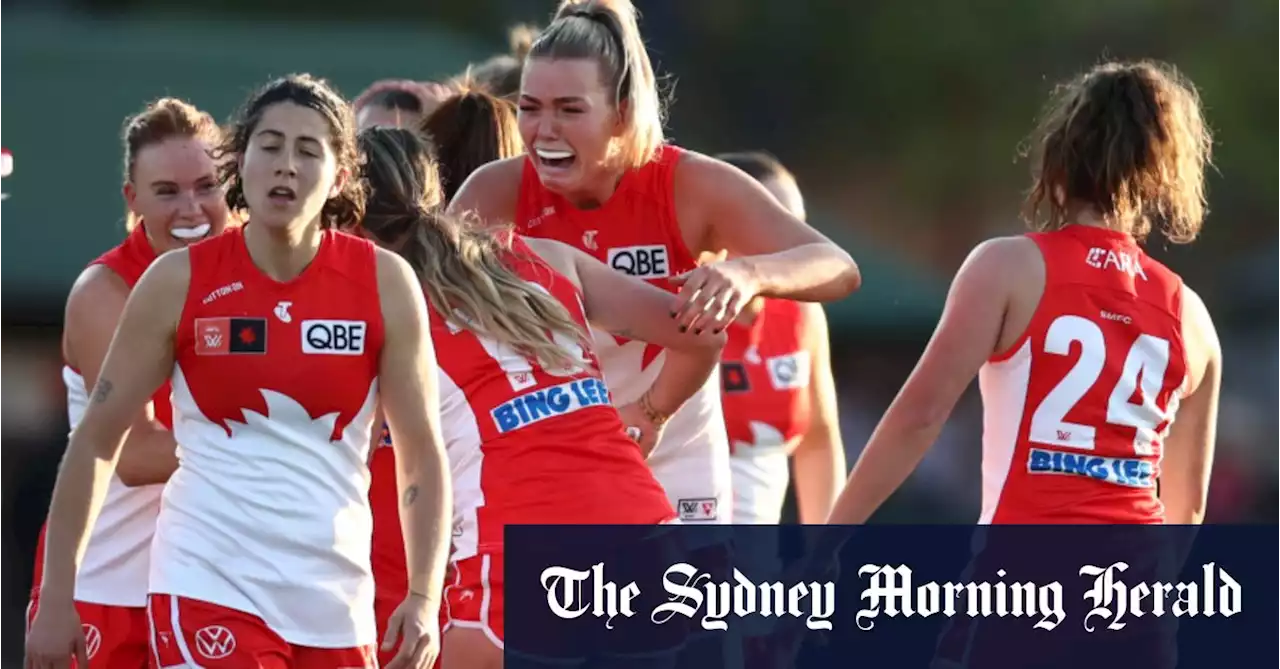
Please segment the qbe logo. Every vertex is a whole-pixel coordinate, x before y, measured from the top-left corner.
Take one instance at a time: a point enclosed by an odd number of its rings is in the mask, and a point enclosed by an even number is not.
[[[614,269],[639,278],[649,279],[666,278],[670,273],[667,248],[662,245],[648,245],[614,248],[608,249],[607,264]]]
[[[301,326],[302,350],[304,354],[359,355],[364,353],[367,326],[366,322],[349,320],[303,320]]]

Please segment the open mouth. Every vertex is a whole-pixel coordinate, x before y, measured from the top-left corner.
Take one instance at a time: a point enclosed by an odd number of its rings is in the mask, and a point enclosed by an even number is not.
[[[184,241],[193,241],[202,239],[210,233],[212,224],[204,223],[191,227],[175,227],[170,229],[170,234],[175,238]]]
[[[296,200],[296,194],[294,190],[290,188],[282,186],[278,186],[271,189],[267,194],[270,201],[275,204],[288,204]]]
[[[575,162],[576,158],[575,154],[570,151],[557,149],[535,148],[535,154],[541,166],[557,169],[564,169],[570,167]]]

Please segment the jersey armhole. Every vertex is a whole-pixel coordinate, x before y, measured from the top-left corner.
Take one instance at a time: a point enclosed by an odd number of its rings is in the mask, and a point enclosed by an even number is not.
[[[676,196],[677,187],[676,182],[680,164],[689,156],[688,152],[674,145],[666,144],[661,148],[662,154],[656,159],[660,168],[658,192],[662,206],[666,213],[665,227],[674,244],[678,244],[678,250],[690,269],[697,267],[697,255],[686,242],[680,222]]]
[[[1044,287],[1038,301],[1024,330],[1007,349],[994,353],[986,361],[993,364],[1007,361],[1019,352],[1029,341],[1034,326],[1038,319],[1047,295],[1053,283],[1049,261],[1043,245],[1043,236],[1038,233],[1028,233],[1023,236],[1031,240],[1040,254],[1044,269]]]

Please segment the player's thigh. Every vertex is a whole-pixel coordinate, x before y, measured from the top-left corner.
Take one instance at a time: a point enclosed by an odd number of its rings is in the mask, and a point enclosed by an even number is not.
[[[453,623],[445,633],[441,645],[440,669],[504,669],[504,652],[484,629],[473,627],[461,627]]]
[[[376,647],[372,645],[362,647],[339,649],[315,648],[296,645],[292,647],[293,667],[297,669],[378,669],[378,665]]]

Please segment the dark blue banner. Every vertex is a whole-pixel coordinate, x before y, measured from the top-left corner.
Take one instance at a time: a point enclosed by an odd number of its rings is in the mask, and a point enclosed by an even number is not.
[[[697,669],[774,667],[1125,668],[1276,666],[1280,578],[1276,526],[1139,527],[1135,526],[869,526],[849,528],[747,526],[713,527],[684,525],[659,528],[566,526],[508,527],[503,585],[506,666],[693,667]]]

